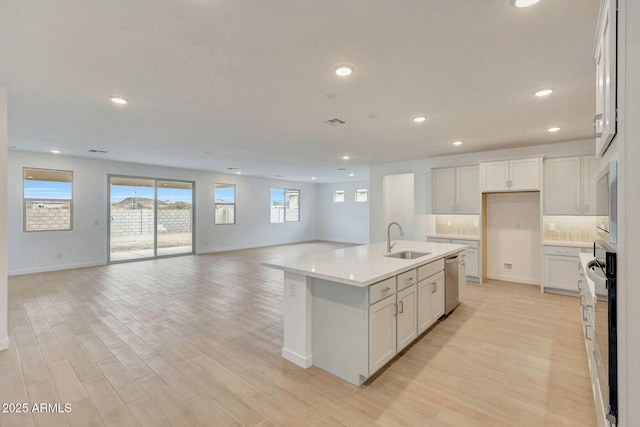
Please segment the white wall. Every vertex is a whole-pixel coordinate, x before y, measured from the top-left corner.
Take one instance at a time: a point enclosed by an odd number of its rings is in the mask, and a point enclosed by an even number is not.
[[[406,174],[401,174],[387,175],[383,177],[383,214],[384,224],[389,224],[393,222],[399,223],[403,229],[404,235],[403,239],[412,239],[414,227],[414,217],[413,212],[415,203],[414,176],[413,172]],[[390,233],[396,233],[399,231],[394,228]],[[395,234],[392,234],[392,237],[399,236]]]
[[[314,240],[318,238],[317,225],[318,214],[316,184],[310,183],[298,183],[233,175],[217,174],[201,171],[78,158],[58,155],[10,151],[8,158],[8,202],[9,244],[8,273],[15,274],[105,264],[107,260],[107,174],[118,174],[195,181],[195,199],[196,253],[200,253],[290,243]],[[74,218],[72,231],[33,232],[23,233],[23,210],[22,206],[23,188],[23,167],[73,170]],[[269,219],[270,187],[301,189],[301,221],[278,224],[271,224]],[[237,216],[235,225],[214,225],[213,191],[215,182],[237,184]]]
[[[317,234],[319,239],[323,240],[362,244],[367,244],[369,240],[369,202],[355,202],[355,193],[357,189],[368,189],[369,185],[368,181],[349,182],[334,184],[317,184],[317,201],[318,215]],[[335,190],[345,190],[345,201],[340,203],[333,203]]]
[[[8,270],[8,266],[7,262],[8,254],[7,215],[7,190],[8,186],[7,177],[7,152],[8,148],[7,137],[7,88],[0,84],[0,350],[8,348],[9,344],[8,333],[8,282],[7,278]]]
[[[541,280],[540,246],[541,242],[540,229],[540,219],[541,213],[539,192],[503,193],[487,194],[486,198],[487,224],[487,231],[485,236],[487,247],[487,277],[492,279],[505,280],[539,285]],[[504,269],[505,263],[511,264],[512,270]]]
[[[432,221],[431,212],[431,168],[463,166],[476,164],[480,162],[505,159],[540,156],[555,157],[579,155],[593,155],[595,151],[595,144],[592,139],[563,143],[508,149],[446,156],[370,166],[370,242],[378,242],[386,239],[386,224],[384,218],[383,189],[383,179],[386,175],[410,173],[414,174],[414,183],[413,236],[406,237],[424,241],[424,235],[435,225],[428,222]]]

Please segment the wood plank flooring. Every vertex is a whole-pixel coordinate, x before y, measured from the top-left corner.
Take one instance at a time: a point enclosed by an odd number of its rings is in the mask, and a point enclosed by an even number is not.
[[[282,334],[283,272],[260,266],[264,260],[348,246],[324,242],[309,243],[9,277],[9,321],[11,348],[0,353],[0,403],[28,403],[29,413],[0,413],[0,426],[343,426],[596,426],[577,298],[540,293],[538,287],[502,282],[470,283],[459,307],[371,382],[358,388],[314,367],[305,370],[281,359]],[[31,412],[34,403],[61,403],[61,413]],[[64,413],[64,403],[71,404],[71,411]]]

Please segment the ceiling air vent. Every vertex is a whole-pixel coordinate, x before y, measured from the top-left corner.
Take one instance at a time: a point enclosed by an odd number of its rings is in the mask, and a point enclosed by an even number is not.
[[[108,152],[104,150],[91,149],[87,151],[90,153],[105,154]]]
[[[339,126],[345,124],[346,122],[337,118],[333,118],[335,119],[331,119],[324,122],[325,123],[331,126]]]

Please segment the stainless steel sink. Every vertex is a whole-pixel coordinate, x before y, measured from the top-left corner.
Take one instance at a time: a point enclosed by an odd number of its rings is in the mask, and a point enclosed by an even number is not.
[[[405,251],[401,251],[403,252],[389,253],[383,256],[402,259],[414,259],[432,254],[429,252],[425,252]]]

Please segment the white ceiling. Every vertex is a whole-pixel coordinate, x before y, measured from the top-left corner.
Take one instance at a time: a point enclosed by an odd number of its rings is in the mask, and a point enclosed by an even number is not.
[[[292,180],[326,182],[367,179],[369,165],[450,154],[590,138],[595,102],[593,47],[599,0],[544,0],[529,9],[512,7],[511,0],[316,0],[150,0],[144,1],[0,0],[0,82],[9,89],[9,144],[12,149],[46,152],[55,147],[68,155],[228,172],[228,168],[239,168],[243,174]],[[350,78],[338,78],[332,69],[343,62],[356,67]],[[534,91],[551,86],[556,91],[546,99],[535,98]],[[115,106],[108,98],[118,95],[131,100],[127,106]],[[348,122],[335,128],[323,123],[336,117]],[[421,125],[411,120],[418,115],[428,116]],[[553,135],[545,130],[553,125],[562,129]],[[107,150],[108,154],[90,154],[89,149]],[[465,141],[459,148],[451,145],[456,138]]]

